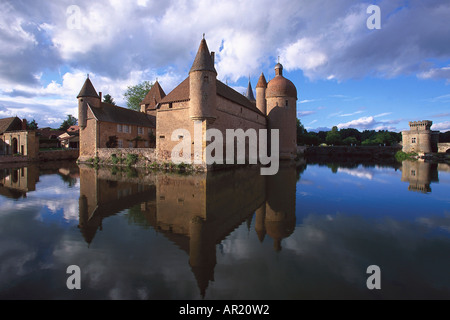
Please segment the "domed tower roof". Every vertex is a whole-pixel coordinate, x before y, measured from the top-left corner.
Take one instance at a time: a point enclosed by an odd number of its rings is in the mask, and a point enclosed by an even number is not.
[[[279,63],[275,66],[275,70],[276,76],[271,80],[270,80],[267,86],[266,96],[267,98],[276,97],[290,97],[297,98],[297,91],[295,85],[291,81],[282,76],[283,66]]]

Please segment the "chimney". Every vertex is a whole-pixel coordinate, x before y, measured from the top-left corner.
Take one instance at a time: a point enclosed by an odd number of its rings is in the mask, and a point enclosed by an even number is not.
[[[102,100],[102,92],[99,92],[100,102],[101,104]]]
[[[22,121],[22,130],[27,130],[27,121],[28,120],[24,119]]]
[[[213,67],[215,63],[215,52],[211,52],[211,56]]]

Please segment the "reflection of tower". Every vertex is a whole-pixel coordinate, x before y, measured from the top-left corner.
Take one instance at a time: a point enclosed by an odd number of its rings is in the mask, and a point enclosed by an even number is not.
[[[261,207],[256,211],[255,224],[255,229],[261,242],[266,233],[273,239],[275,251],[281,251],[281,240],[288,237],[294,232],[296,222],[295,209],[295,198],[297,175],[295,166],[281,166],[279,172],[275,175],[267,177],[267,201],[265,207]]]
[[[214,270],[216,263],[216,247],[215,249],[216,242],[213,235],[208,232],[208,229],[205,225],[205,220],[197,216],[192,218],[190,224],[189,258],[189,263],[192,269],[192,271],[197,281],[200,291],[202,297],[204,298],[209,282],[214,280]]]
[[[156,199],[157,209],[157,218],[155,228],[189,254],[189,264],[197,282],[202,297],[204,297],[210,281],[214,281],[214,271],[216,263],[216,246],[236,228],[249,220],[255,210],[263,203],[265,208],[265,176],[261,176],[258,168],[200,173],[192,176],[160,174],[156,177],[157,195]]]
[[[401,181],[405,182],[409,182],[408,191],[415,191],[425,193],[431,192],[430,182],[438,182],[438,176],[437,165],[431,163],[420,161],[402,161],[402,176]]]

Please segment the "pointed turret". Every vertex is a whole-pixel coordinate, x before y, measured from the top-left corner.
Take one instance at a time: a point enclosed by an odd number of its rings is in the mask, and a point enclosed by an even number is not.
[[[213,72],[217,74],[216,69],[215,71],[214,63],[213,59],[214,53],[210,53],[205,39],[203,38],[201,41],[200,45],[195,58],[192,66],[189,73],[191,73],[195,71],[209,71]]]
[[[266,114],[266,108],[267,104],[266,103],[266,94],[267,82],[263,73],[261,73],[261,75],[256,86],[256,107],[264,114]]]
[[[90,80],[88,75],[81,90],[80,91],[77,97],[78,101],[78,122],[81,129],[83,129],[86,127],[87,115],[87,107],[88,103],[91,107],[100,107],[101,102],[101,98],[97,93],[91,81]]]
[[[214,67],[214,53],[210,53],[205,39],[203,38],[201,41],[196,57],[189,73],[189,96],[190,102],[189,109],[190,118],[193,120],[207,120],[214,121],[216,118],[216,97],[217,93],[216,82],[217,73]]]
[[[80,92],[77,97],[77,98],[84,97],[92,97],[100,99],[100,98],[95,89],[93,85],[88,76]]]
[[[255,102],[256,100],[254,96],[253,91],[251,84],[250,78],[249,77],[248,85],[247,89],[246,96],[251,102]]]

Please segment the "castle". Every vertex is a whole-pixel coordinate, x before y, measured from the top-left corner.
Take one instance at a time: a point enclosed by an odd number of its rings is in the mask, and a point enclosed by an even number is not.
[[[439,131],[431,131],[432,121],[427,120],[419,121],[409,122],[410,130],[402,132],[402,138],[403,152],[408,153],[416,153],[421,154],[434,153],[438,152]]]
[[[267,132],[277,129],[279,134],[278,155],[280,160],[295,158],[297,149],[296,138],[296,118],[297,90],[294,84],[283,76],[283,67],[279,62],[275,67],[275,77],[268,82],[262,72],[256,87],[256,98],[254,97],[250,82],[246,95],[241,94],[217,79],[217,73],[214,62],[215,53],[209,51],[206,41],[203,37],[187,78],[166,95],[159,83],[155,83],[142,102],[140,112],[112,105],[101,101],[101,92],[99,95],[88,77],[78,96],[79,123],[80,129],[80,149],[79,162],[85,162],[95,157],[106,158],[118,149],[142,155],[150,161],[171,161],[172,150],[188,135],[193,136],[199,131],[204,138],[208,129],[225,135],[228,129],[242,129],[244,133],[253,128],[258,134],[257,140],[262,138],[261,134],[267,134],[264,138],[269,140],[269,153],[274,141],[270,141],[271,137]],[[208,170],[205,148],[212,142],[203,140],[200,147],[200,152],[195,152],[195,148],[186,156]],[[249,158],[249,137],[246,136],[246,157],[247,163]],[[182,129],[185,134],[173,135],[176,129]]]

